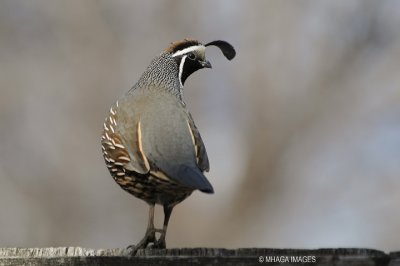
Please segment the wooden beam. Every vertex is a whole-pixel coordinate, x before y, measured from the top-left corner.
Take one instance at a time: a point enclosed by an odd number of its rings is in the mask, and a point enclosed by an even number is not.
[[[389,254],[377,250],[352,248],[326,249],[307,250],[299,249],[278,249],[256,248],[222,249],[224,248],[193,248],[171,249],[155,250],[149,249],[143,250],[139,250],[136,256],[130,256],[125,249],[102,249],[96,250],[77,247],[61,247],[53,248],[0,248],[0,265],[8,266],[23,265],[41,265],[45,266],[54,265],[155,265],[224,265],[320,265],[341,265],[364,266],[368,265],[379,266],[400,266],[400,252],[393,252]]]

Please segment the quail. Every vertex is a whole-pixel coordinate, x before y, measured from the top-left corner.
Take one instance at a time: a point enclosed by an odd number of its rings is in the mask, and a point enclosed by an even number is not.
[[[183,86],[187,78],[196,71],[203,68],[211,68],[211,63],[205,59],[205,49],[209,46],[217,46],[228,60],[235,58],[236,53],[232,45],[225,41],[219,40],[204,44],[194,39],[186,39],[173,43],[158,56],[153,59],[136,84],[112,105],[104,123],[101,139],[103,156],[107,167],[112,177],[121,188],[138,198],[143,200],[149,204],[149,218],[146,232],[144,238],[136,245],[128,247],[133,255],[140,249],[150,246],[154,248],[166,248],[165,238],[169,219],[174,206],[184,200],[196,189],[206,193],[214,193],[213,187],[202,172],[209,172],[209,162],[204,144],[190,113],[187,109],[183,97]],[[163,205],[164,221],[162,229],[156,229],[153,222],[155,204]],[[156,240],[156,233],[161,234]]]

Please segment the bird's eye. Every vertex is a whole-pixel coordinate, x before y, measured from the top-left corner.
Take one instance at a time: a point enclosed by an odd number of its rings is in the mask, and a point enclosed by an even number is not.
[[[196,59],[196,55],[193,53],[189,53],[187,57],[191,60],[195,60]]]

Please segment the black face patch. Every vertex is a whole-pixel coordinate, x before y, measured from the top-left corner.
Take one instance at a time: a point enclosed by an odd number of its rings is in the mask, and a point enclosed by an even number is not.
[[[180,80],[183,87],[184,83],[189,76],[196,71],[204,67],[202,65],[199,61],[192,53],[188,53],[190,54],[183,55],[181,58],[179,66],[183,69],[180,69]],[[182,63],[182,60],[184,60],[183,64],[183,68],[180,64]]]

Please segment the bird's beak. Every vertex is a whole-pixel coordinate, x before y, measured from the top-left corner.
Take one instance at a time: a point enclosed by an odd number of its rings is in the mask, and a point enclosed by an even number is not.
[[[212,68],[212,66],[210,62],[206,60],[204,61],[200,61],[201,66],[204,68]]]

